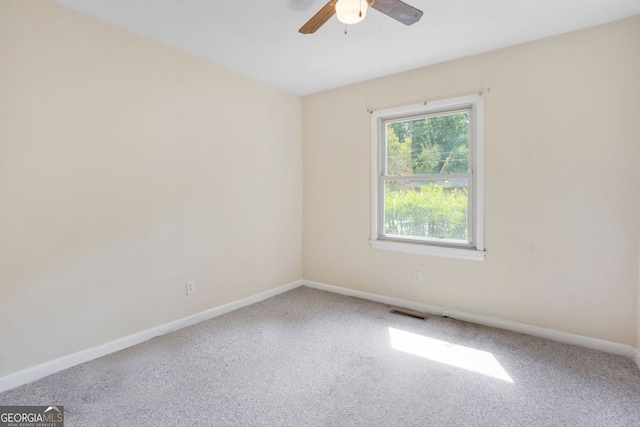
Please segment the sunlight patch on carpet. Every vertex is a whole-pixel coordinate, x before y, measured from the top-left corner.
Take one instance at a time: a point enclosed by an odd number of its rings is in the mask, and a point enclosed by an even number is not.
[[[434,361],[488,376],[508,382],[513,383],[512,379],[491,353],[423,336],[389,327],[389,331],[392,349],[401,351],[428,359]]]

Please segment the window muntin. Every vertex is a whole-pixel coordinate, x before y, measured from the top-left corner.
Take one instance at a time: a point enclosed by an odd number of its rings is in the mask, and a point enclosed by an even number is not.
[[[372,165],[375,169],[372,184],[372,247],[425,254],[423,247],[447,248],[447,257],[454,253],[449,248],[481,251],[484,259],[483,235],[482,164],[482,97],[475,95],[430,103],[375,112],[372,121]],[[466,253],[462,258],[481,259],[472,254]],[[383,247],[385,242],[392,243]]]

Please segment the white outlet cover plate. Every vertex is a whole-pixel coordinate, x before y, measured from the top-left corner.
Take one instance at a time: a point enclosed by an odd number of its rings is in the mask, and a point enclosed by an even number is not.
[[[195,284],[193,281],[189,281],[187,282],[186,283],[186,294],[189,295],[195,293]]]

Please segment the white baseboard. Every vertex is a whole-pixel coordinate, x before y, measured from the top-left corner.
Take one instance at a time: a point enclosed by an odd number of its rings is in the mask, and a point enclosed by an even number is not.
[[[555,341],[579,346],[618,355],[634,358],[640,369],[640,351],[629,345],[622,344],[608,341],[535,326],[495,317],[475,314],[449,309],[449,317],[473,323],[525,334]],[[443,307],[409,301],[327,284],[305,280],[304,285],[312,288],[364,299],[435,315],[442,315]]]
[[[151,339],[195,324],[264,300],[303,285],[304,281],[300,280],[295,282],[211,309],[168,323],[92,348],[88,349],[53,360],[0,378],[0,392],[5,391],[42,378],[60,371],[135,345]]]
[[[81,364],[146,341],[218,316],[264,300],[304,285],[308,287],[410,309],[435,315],[441,315],[443,307],[409,301],[306,280],[300,280],[295,282],[211,309],[113,341],[41,364],[0,378],[0,392],[8,390],[31,382],[68,368]],[[449,309],[450,317],[461,320],[483,325],[517,332],[633,358],[634,358],[640,370],[640,350],[631,346],[539,327],[499,318],[463,312]]]

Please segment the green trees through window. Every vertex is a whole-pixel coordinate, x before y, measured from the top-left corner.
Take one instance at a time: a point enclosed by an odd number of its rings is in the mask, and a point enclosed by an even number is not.
[[[404,120],[386,121],[386,151],[384,195],[384,234],[411,237],[468,241],[468,194],[470,166],[469,151],[469,112],[465,110]]]

